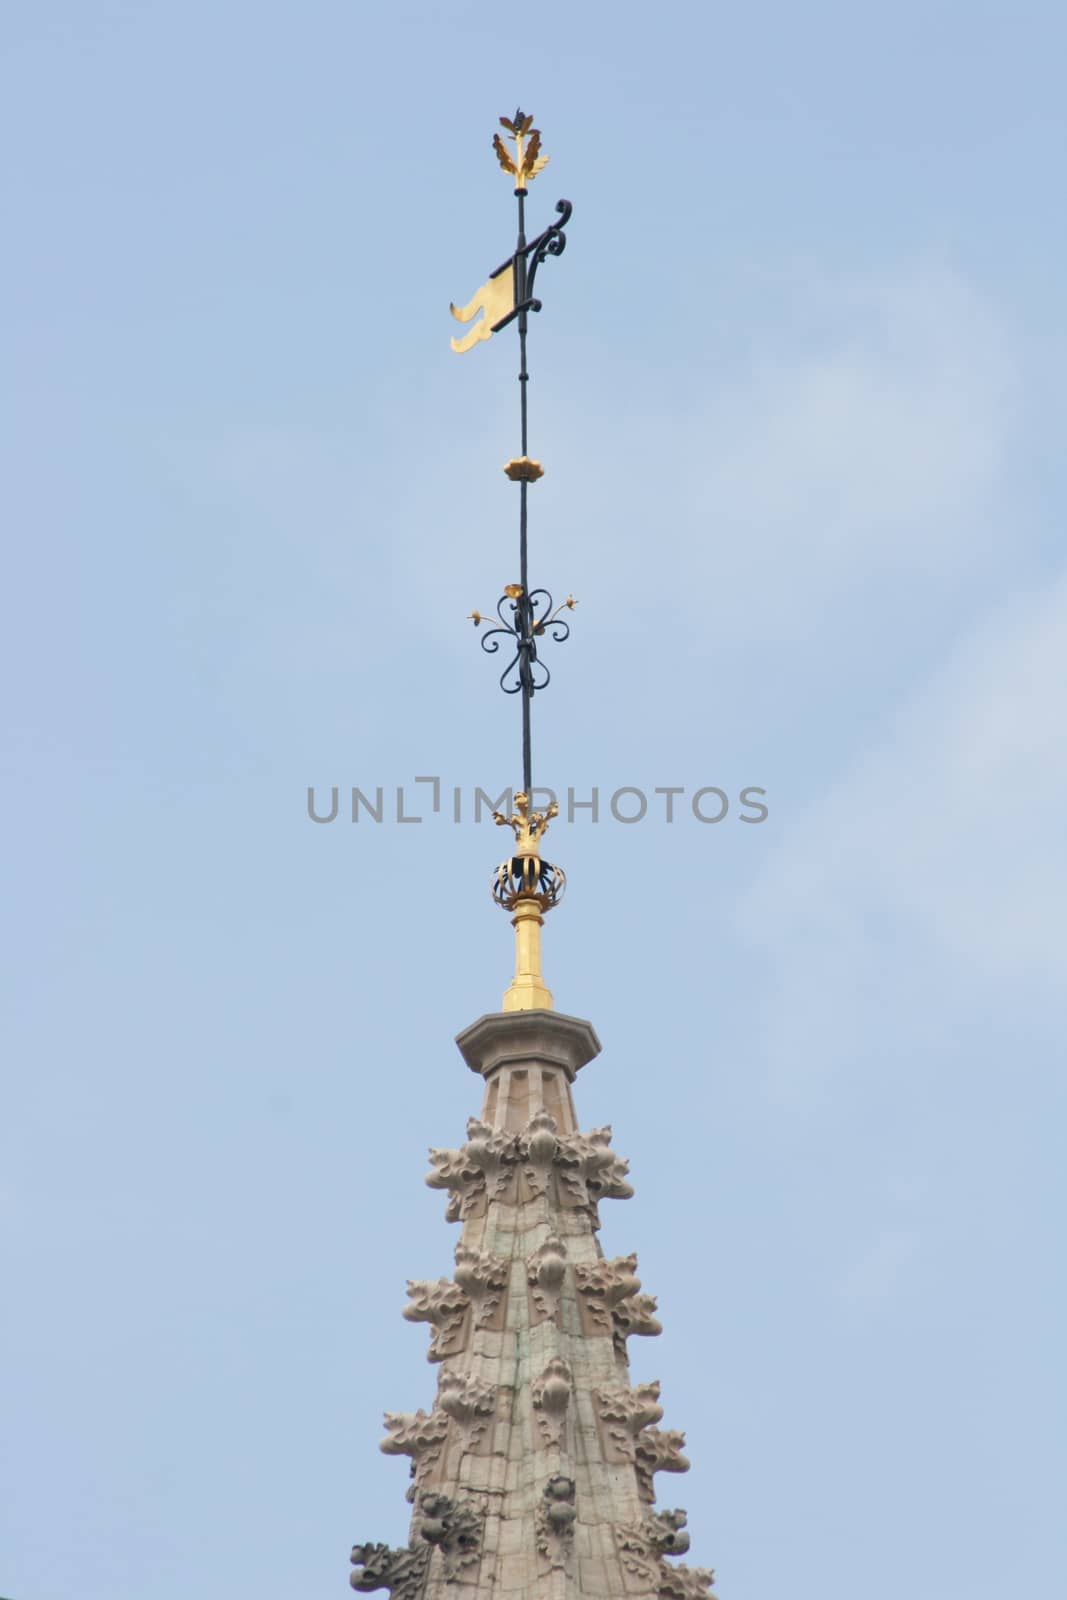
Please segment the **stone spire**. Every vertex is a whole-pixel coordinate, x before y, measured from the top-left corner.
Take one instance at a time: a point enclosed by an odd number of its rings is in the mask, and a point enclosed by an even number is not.
[[[566,640],[572,595],[556,609],[547,590],[528,586],[527,494],[544,469],[527,455],[527,320],[541,306],[532,293],[538,265],[563,251],[571,204],[557,202],[559,220],[527,244],[524,211],[528,183],[546,164],[531,116],[500,119],[515,147],[513,155],[497,135],[496,156],[515,180],[519,225],[515,253],[455,316],[474,327],[452,346],[462,354],[515,320],[520,342],[521,453],[504,471],[519,487],[519,582],[507,584],[481,646],[491,655],[507,645],[501,688],[518,696],[522,712],[522,780],[511,815],[495,815],[514,835],[513,850],[494,875],[492,895],[515,926],[515,974],[499,1013],[483,1016],[456,1039],[466,1063],[485,1081],[482,1107],[460,1148],[432,1150],[429,1185],[448,1194],[446,1218],[461,1225],[452,1276],[409,1284],[405,1318],[430,1325],[429,1359],[440,1367],[433,1409],[386,1414],[383,1452],[410,1457],[412,1518],[408,1545],[357,1544],[352,1550],[352,1587],[363,1593],[387,1588],[396,1600],[624,1600],[705,1600],[713,1573],[678,1561],[690,1545],[685,1511],[657,1507],[657,1474],[687,1471],[683,1434],[660,1426],[659,1383],[630,1384],[628,1340],[661,1333],[654,1297],[642,1291],[634,1254],[606,1259],[598,1240],[600,1202],[631,1197],[627,1164],[612,1151],[610,1127],[580,1132],[571,1091],[577,1072],[601,1051],[591,1024],[556,1012],[541,970],[540,926],[564,893],[564,872],[541,855],[542,839],[557,808],[533,809],[530,703],[550,679],[538,652],[545,639]]]
[[[579,1600],[622,1600],[708,1600],[713,1574],[675,1559],[689,1549],[686,1512],[657,1506],[658,1474],[687,1471],[683,1433],[661,1427],[660,1383],[630,1384],[628,1340],[661,1333],[654,1297],[642,1291],[635,1254],[606,1259],[597,1238],[600,1202],[631,1197],[627,1163],[612,1151],[610,1127],[579,1131],[571,1090],[577,1071],[600,1052],[590,1023],[543,1008],[485,1015],[457,1037],[459,1051],[485,1084],[481,1118],[472,1118],[460,1148],[432,1150],[428,1184],[448,1194],[446,1218],[462,1225],[451,1278],[409,1283],[405,1318],[429,1324],[428,1358],[440,1368],[433,1410],[385,1414],[384,1453],[410,1457],[412,1517],[409,1544],[399,1550],[371,1542],[353,1547],[351,1584],[358,1592],[389,1589],[396,1600]]]

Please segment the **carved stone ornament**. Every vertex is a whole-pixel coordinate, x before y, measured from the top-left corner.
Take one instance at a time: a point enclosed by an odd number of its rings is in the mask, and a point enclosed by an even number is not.
[[[549,1235],[526,1262],[535,1321],[555,1320],[559,1312],[562,1285],[566,1270],[566,1249],[563,1241],[553,1233]]]
[[[607,1459],[617,1462],[633,1462],[635,1454],[635,1437],[643,1429],[661,1420],[664,1411],[658,1402],[661,1387],[657,1381],[630,1388],[624,1387],[596,1390],[597,1413],[603,1426],[601,1430]]]
[[[644,1593],[653,1588],[659,1594],[665,1593],[662,1585],[669,1581],[670,1568],[663,1558],[667,1554],[684,1554],[689,1548],[689,1535],[685,1530],[688,1516],[681,1510],[666,1510],[661,1512],[649,1511],[640,1523],[618,1525],[615,1530],[616,1542],[628,1587]]]
[[[465,1147],[469,1162],[484,1175],[487,1198],[511,1199],[514,1195],[515,1167],[518,1157],[516,1135],[492,1130],[489,1126],[472,1118],[467,1127],[468,1142]]]
[[[601,1198],[629,1198],[633,1191],[627,1180],[628,1164],[610,1149],[611,1128],[594,1129],[588,1134],[560,1135],[556,1120],[547,1112],[537,1112],[521,1134],[498,1132],[474,1118],[467,1125],[468,1141],[459,1149],[430,1149],[433,1168],[425,1180],[430,1187],[449,1191],[450,1198],[446,1212],[447,1220],[463,1220],[484,1215],[487,1203],[494,1199],[514,1204],[519,1198],[519,1173],[522,1177],[522,1199],[535,1198],[554,1189],[553,1200],[565,1208],[587,1210],[598,1226],[597,1203]]]
[[[510,1199],[514,1197],[515,1166],[518,1156],[516,1135],[496,1132],[475,1117],[467,1123],[468,1141],[458,1150],[431,1149],[430,1156],[434,1169],[425,1180],[430,1187],[449,1191],[450,1198],[446,1213],[447,1220],[462,1220],[483,1215],[488,1199]]]
[[[443,1576],[446,1582],[473,1582],[480,1557],[485,1513],[485,1507],[466,1496],[456,1501],[441,1493],[426,1490],[418,1498],[418,1530],[423,1540],[441,1551]]]
[[[429,1544],[422,1543],[397,1550],[381,1543],[367,1543],[354,1546],[351,1553],[351,1562],[354,1569],[350,1576],[350,1587],[359,1592],[370,1592],[385,1588],[398,1600],[417,1600],[424,1590],[431,1552]]]
[[[441,1374],[438,1392],[438,1403],[441,1409],[458,1424],[464,1451],[474,1451],[496,1408],[497,1388],[473,1376],[446,1371]]]
[[[654,1314],[657,1308],[656,1298],[648,1294],[635,1294],[617,1303],[613,1309],[613,1334],[615,1346],[621,1356],[625,1356],[625,1341],[630,1335],[656,1336],[662,1333],[662,1325]]]
[[[563,1171],[563,1181],[571,1190],[576,1205],[591,1205],[594,1214],[599,1200],[633,1200],[633,1187],[627,1179],[631,1164],[611,1149],[611,1127],[593,1128],[587,1133],[576,1133],[564,1141],[565,1147],[560,1158],[570,1169]]]
[[[434,1331],[427,1354],[430,1361],[438,1361],[462,1351],[466,1343],[465,1317],[470,1301],[462,1288],[450,1279],[443,1277],[436,1281],[409,1281],[406,1288],[410,1303],[405,1307],[402,1314],[407,1321],[430,1323]]]
[[[535,1516],[537,1548],[551,1569],[565,1569],[574,1541],[574,1526],[577,1515],[575,1502],[576,1488],[574,1480],[560,1473],[550,1478],[537,1504]]]
[[[547,1193],[555,1161],[560,1149],[557,1120],[548,1112],[541,1111],[530,1120],[520,1139],[520,1148],[528,1194],[532,1199]]]
[[[666,1510],[649,1512],[646,1520],[651,1531],[652,1542],[660,1554],[675,1556],[686,1554],[690,1546],[690,1536],[687,1530],[687,1512],[681,1509]]]
[[[658,1591],[659,1600],[716,1600],[710,1586],[714,1583],[714,1573],[711,1569],[686,1567],[683,1563],[674,1566],[662,1562],[660,1585]]]
[[[436,1408],[430,1414],[421,1409],[413,1413],[386,1413],[384,1419],[387,1435],[380,1443],[381,1452],[392,1455],[407,1455],[413,1458],[413,1470],[421,1475],[428,1471],[440,1457],[448,1429],[448,1416]]]
[[[627,1587],[644,1594],[657,1589],[661,1571],[661,1564],[652,1543],[650,1529],[646,1520],[639,1523],[616,1525],[614,1532],[621,1565]]]
[[[550,1360],[541,1374],[531,1385],[531,1398],[538,1427],[543,1443],[558,1446],[561,1441],[566,1411],[570,1401],[573,1388],[573,1378],[570,1366],[563,1358],[555,1357]]]
[[[546,1111],[534,1117],[520,1138],[525,1180],[531,1196],[546,1192],[550,1172],[554,1172],[557,1179],[554,1200],[565,1208],[588,1210],[597,1226],[597,1201],[602,1198],[630,1198],[634,1192],[626,1179],[629,1164],[610,1149],[611,1128],[607,1126],[587,1133],[559,1134],[555,1119]]]
[[[613,1310],[619,1302],[635,1294],[640,1288],[640,1281],[635,1274],[637,1259],[635,1253],[628,1256],[577,1265],[575,1271],[585,1329],[589,1333],[614,1332]]]
[[[650,1505],[655,1499],[653,1476],[658,1471],[684,1472],[689,1470],[690,1462],[681,1452],[685,1442],[685,1434],[676,1430],[663,1430],[652,1427],[644,1430],[638,1435],[635,1445],[635,1460],[640,1496]]]
[[[473,1326],[478,1329],[492,1324],[502,1301],[508,1280],[510,1262],[465,1246],[461,1242],[455,1249],[455,1281],[467,1296],[473,1308]]]

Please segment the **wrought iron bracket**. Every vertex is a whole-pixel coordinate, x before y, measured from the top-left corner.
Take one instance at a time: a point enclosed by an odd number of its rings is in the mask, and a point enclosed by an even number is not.
[[[541,312],[542,302],[530,294],[539,265],[550,255],[558,257],[565,250],[567,241],[565,229],[573,210],[572,202],[561,198],[555,206],[561,220],[551,224],[539,235],[524,246],[518,249],[489,276],[495,278],[510,266],[515,276],[516,303],[510,312],[491,326],[495,334],[526,311]]]

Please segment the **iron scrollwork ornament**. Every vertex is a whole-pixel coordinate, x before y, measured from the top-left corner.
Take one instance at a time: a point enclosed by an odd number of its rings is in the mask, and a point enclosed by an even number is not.
[[[565,642],[570,634],[569,624],[561,614],[564,610],[573,610],[577,602],[570,594],[562,604],[554,609],[551,593],[541,587],[527,593],[517,584],[509,584],[497,603],[496,612],[500,625],[489,628],[481,637],[481,647],[487,654],[496,654],[501,648],[501,638],[507,638],[509,648],[514,645],[514,652],[500,676],[500,686],[506,694],[525,693],[530,696],[547,686],[551,679],[550,671],[538,655],[537,640],[546,636],[558,643]],[[469,614],[477,627],[486,619],[477,611]]]

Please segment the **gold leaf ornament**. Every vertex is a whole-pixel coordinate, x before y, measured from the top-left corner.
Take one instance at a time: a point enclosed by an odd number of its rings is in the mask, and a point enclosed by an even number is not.
[[[540,154],[541,134],[539,129],[533,127],[533,116],[517,111],[514,118],[500,117],[499,122],[516,145],[513,155],[498,132],[493,138],[493,147],[500,165],[506,173],[516,178],[518,188],[523,189],[528,181],[542,170],[549,160],[548,156]]]
[[[524,152],[523,161],[523,172],[530,175],[536,170],[536,163],[540,148],[541,137],[540,130],[534,129],[529,137],[529,141]]]
[[[511,175],[517,175],[517,166],[499,134],[495,134],[493,140],[493,146],[499,162],[504,171]]]

